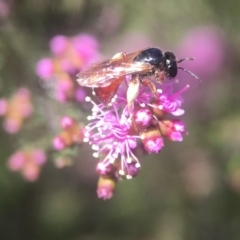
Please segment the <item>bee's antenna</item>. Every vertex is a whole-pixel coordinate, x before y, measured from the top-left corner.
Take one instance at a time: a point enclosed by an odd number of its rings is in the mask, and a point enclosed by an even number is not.
[[[199,81],[201,81],[201,79],[196,75],[190,71],[184,68],[178,66],[178,68],[186,72],[192,76]]]
[[[186,72],[192,76],[199,81],[201,81],[199,77],[190,71],[182,67],[178,66],[178,68]],[[177,63],[179,63],[183,61],[194,60],[196,59],[193,58],[182,58],[184,59],[180,59]]]
[[[183,61],[194,60],[196,59],[193,58],[182,58],[184,59],[180,59],[177,63],[179,63]]]

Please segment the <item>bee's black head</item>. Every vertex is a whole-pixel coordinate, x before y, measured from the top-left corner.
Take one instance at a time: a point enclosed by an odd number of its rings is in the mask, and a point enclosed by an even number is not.
[[[165,60],[165,64],[164,68],[165,74],[167,78],[172,78],[176,77],[178,69],[177,63],[175,55],[171,52],[168,51],[164,53]]]

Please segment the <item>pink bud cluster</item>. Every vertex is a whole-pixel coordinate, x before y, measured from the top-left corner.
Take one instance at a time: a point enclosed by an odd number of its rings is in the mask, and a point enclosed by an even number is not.
[[[75,144],[80,143],[83,141],[83,128],[82,126],[78,124],[76,120],[68,116],[64,116],[61,120],[61,126],[62,130],[61,131],[53,140],[53,145],[54,149],[58,150],[62,150]]]
[[[46,155],[44,151],[40,149],[20,149],[11,155],[7,162],[8,168],[12,171],[16,171],[21,172],[21,173],[26,180],[30,181],[34,181],[38,179],[41,170],[42,164],[43,166],[46,161]]]
[[[26,88],[19,88],[10,99],[0,98],[0,116],[3,116],[4,120],[3,125],[4,128],[8,133],[13,134],[19,131],[23,123],[24,119],[29,117],[32,113],[33,108],[32,106],[31,99],[31,95],[30,91]]]
[[[172,93],[173,84],[167,86],[156,85],[157,89],[157,97],[153,97],[151,90],[145,86],[141,86],[138,97],[134,101],[133,108],[129,109],[127,105],[126,92],[126,88],[128,85],[128,79],[119,87],[117,94],[108,106],[94,103],[89,96],[85,99],[93,104],[92,113],[88,118],[91,122],[86,126],[84,141],[89,143],[94,151],[93,156],[100,159],[97,165],[96,170],[99,175],[99,179],[97,193],[99,198],[109,199],[113,196],[115,187],[118,180],[126,179],[130,179],[138,175],[140,168],[140,163],[136,155],[137,149],[143,147],[147,153],[156,153],[160,152],[164,145],[164,138],[174,141],[182,141],[185,133],[185,124],[179,119],[173,117],[183,115],[184,111],[181,107],[183,100],[180,94],[189,87],[188,85],[177,93]]]
[[[38,62],[35,69],[36,73],[42,80],[44,86],[49,87],[53,90],[54,96],[59,102],[63,103],[72,100],[79,102],[83,102],[85,98],[86,94],[85,90],[81,87],[75,82],[75,78],[76,74],[93,62],[97,60],[99,56],[98,48],[98,44],[97,40],[93,37],[89,35],[85,34],[81,34],[74,37],[68,37],[60,35],[53,37],[50,41],[49,45],[53,56],[48,58],[44,58]]]

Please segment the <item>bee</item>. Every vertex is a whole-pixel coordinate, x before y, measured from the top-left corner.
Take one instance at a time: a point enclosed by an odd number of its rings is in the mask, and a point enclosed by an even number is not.
[[[157,90],[155,85],[152,80],[152,79],[161,84],[165,78],[171,79],[176,77],[179,68],[199,80],[200,80],[196,75],[182,67],[178,66],[179,63],[185,60],[195,60],[192,58],[184,58],[177,61],[175,55],[169,51],[163,52],[158,48],[148,48],[146,49],[131,53],[116,53],[113,58],[91,66],[77,75],[77,82],[82,86],[94,88],[93,89],[96,95],[103,104],[108,104],[117,92],[119,86],[127,75],[131,75],[131,79],[129,82],[126,95],[127,99],[128,107],[131,107],[135,99],[137,98],[141,84],[149,86],[155,98],[157,97]]]

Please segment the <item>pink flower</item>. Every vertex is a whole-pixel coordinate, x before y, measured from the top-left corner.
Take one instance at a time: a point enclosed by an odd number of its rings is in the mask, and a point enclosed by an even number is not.
[[[74,37],[70,37],[59,35],[55,36],[50,40],[49,45],[50,49],[52,53],[53,57],[49,58],[44,58],[39,61],[36,65],[35,72],[41,79],[49,81],[44,81],[43,85],[47,88],[51,88],[52,92],[54,92],[54,98],[61,103],[65,103],[69,101],[73,101],[82,102],[86,95],[84,90],[77,85],[75,81],[76,74],[91,63],[97,60],[99,56],[98,47],[98,41],[92,36],[85,34],[81,34]]]
[[[72,127],[73,127],[73,126],[75,123],[74,119],[68,116],[64,116],[63,118],[62,116],[61,123],[61,127],[64,129],[68,129]]]
[[[36,149],[33,153],[33,158],[36,163],[40,165],[42,165],[46,162],[47,158],[45,153],[44,151],[40,149]]]
[[[106,178],[100,177],[98,182],[97,193],[98,197],[104,199],[104,200],[111,199],[114,193],[116,183],[114,179],[110,178]]]
[[[142,135],[142,140],[145,148],[147,152],[152,153],[157,153],[163,148],[164,144],[164,143],[163,139],[158,131],[156,131],[156,134],[151,134],[150,136],[146,136]]]
[[[59,150],[61,150],[65,148],[66,146],[66,144],[64,140],[61,136],[58,136],[53,139],[53,144],[52,142],[54,149]]]
[[[106,106],[101,103],[97,105],[90,97],[86,97],[86,101],[91,102],[93,106],[92,113],[88,118],[91,122],[85,128],[85,136],[83,141],[89,143],[94,151],[93,156],[100,159],[97,165],[96,170],[100,177],[97,193],[99,198],[108,199],[112,197],[114,192],[116,182],[121,179],[130,179],[138,175],[140,167],[140,162],[136,154],[137,148],[142,147],[141,141],[146,152],[151,153],[158,153],[164,146],[164,141],[163,136],[173,141],[182,141],[182,134],[185,133],[185,124],[179,120],[175,119],[168,120],[167,115],[180,116],[185,112],[181,107],[183,100],[180,94],[190,87],[188,85],[176,93],[172,93],[172,87],[156,84],[157,89],[156,100],[152,92],[148,87],[141,85],[138,94],[134,100],[130,110],[127,104],[127,97],[126,95],[128,83],[130,79],[126,79],[121,85],[118,90],[116,96],[114,96],[110,104]]]
[[[145,108],[141,108],[137,110],[134,113],[134,117],[135,123],[136,123],[138,127],[143,129],[149,127],[153,120],[153,115],[151,111],[149,110],[151,109]]]
[[[54,37],[50,40],[49,44],[50,50],[51,50],[53,54],[58,55],[60,55],[64,53],[67,49],[68,43],[69,41],[67,37],[60,35],[58,35]]]
[[[52,59],[48,58],[45,58],[41,60],[37,63],[35,70],[36,73],[40,78],[45,79],[49,79],[53,74],[53,63]]]
[[[98,43],[95,38],[89,35],[85,34],[80,34],[82,35],[79,35],[74,38],[73,39],[73,46],[76,51],[81,58],[88,64],[92,62],[93,61],[97,60],[98,56]]]
[[[25,162],[25,156],[23,152],[19,151],[15,153],[10,157],[8,161],[8,165],[9,169],[13,171],[17,171],[21,169],[24,166]]]
[[[163,93],[163,90],[159,89],[158,92],[158,99],[152,104],[148,104],[154,108],[156,108],[157,106],[158,109],[167,113],[169,113],[175,116],[180,116],[184,114],[184,110],[181,107],[183,100],[181,96],[181,92],[182,93],[189,88],[189,85],[188,85],[184,87],[184,88],[177,92],[173,94],[172,93],[172,87],[169,88],[169,86]]]
[[[5,120],[3,124],[3,127],[5,131],[11,134],[14,134],[18,132],[21,126],[21,123],[15,119],[14,119],[9,118]]]
[[[182,134],[185,134],[185,124],[181,121],[177,119],[173,119],[175,120],[164,120],[160,122],[159,123],[160,128],[162,133],[168,138],[173,141],[182,141],[183,139]]]
[[[86,96],[86,92],[82,87],[78,87],[75,92],[75,98],[77,101],[78,102],[84,102]]]
[[[46,161],[46,155],[44,151],[40,149],[32,149],[24,150],[20,149],[10,156],[9,160],[8,161],[8,166],[10,170],[15,171],[19,171],[27,181],[34,181],[38,178],[41,168],[41,167]]]
[[[204,79],[210,76],[215,73],[219,70],[224,59],[224,45],[223,36],[220,30],[215,27],[211,27],[205,26],[207,27],[200,27],[193,30],[183,39],[181,44],[179,48],[180,48],[178,56],[186,56],[193,57],[197,60],[189,62],[189,61],[184,62],[183,64],[187,69],[191,67],[191,71],[195,73],[201,78]],[[182,71],[179,71],[180,75],[186,78],[192,77]]]
[[[87,101],[89,101],[93,104],[92,115],[88,118],[94,120],[85,127],[85,134],[84,142],[89,142],[89,143],[95,151],[93,155],[94,157],[98,157],[103,154],[105,157],[102,162],[105,163],[114,163],[116,159],[120,158],[122,166],[125,166],[130,158],[134,159],[138,162],[137,157],[133,154],[132,150],[137,146],[136,141],[139,136],[130,135],[129,133],[131,125],[131,118],[124,115],[119,116],[115,107],[112,108],[112,111],[104,108],[103,104],[97,105],[88,97]]]

